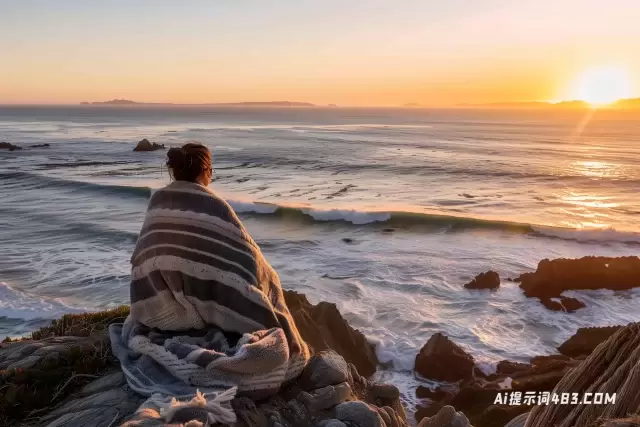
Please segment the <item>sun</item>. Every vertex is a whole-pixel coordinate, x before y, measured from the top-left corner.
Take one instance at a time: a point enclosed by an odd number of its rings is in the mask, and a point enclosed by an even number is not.
[[[581,100],[596,106],[610,104],[620,99],[632,97],[632,86],[631,81],[627,72],[624,68],[618,67],[594,67],[586,70],[575,80],[574,99]]]

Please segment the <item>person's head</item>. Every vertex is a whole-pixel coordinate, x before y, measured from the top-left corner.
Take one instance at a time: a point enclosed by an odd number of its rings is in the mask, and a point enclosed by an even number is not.
[[[188,143],[181,147],[177,147],[169,149],[167,155],[167,166],[173,178],[178,181],[186,181],[208,186],[212,179],[213,172],[212,167],[211,154],[209,149],[203,145],[198,143]]]

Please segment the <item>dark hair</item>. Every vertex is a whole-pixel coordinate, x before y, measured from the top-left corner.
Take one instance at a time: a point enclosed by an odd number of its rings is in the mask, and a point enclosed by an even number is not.
[[[199,143],[188,143],[181,147],[170,148],[167,153],[167,160],[166,164],[175,180],[181,181],[196,182],[198,178],[206,171],[211,171],[212,163],[210,150],[205,146]]]

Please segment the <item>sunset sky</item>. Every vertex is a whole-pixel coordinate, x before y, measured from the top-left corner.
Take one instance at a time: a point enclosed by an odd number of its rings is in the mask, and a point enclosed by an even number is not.
[[[112,0],[106,1],[38,0],[0,1],[0,103],[72,103],[123,98],[144,102],[194,103],[285,100],[346,105],[400,105],[411,102],[432,105],[512,101],[576,99],[581,93],[579,79],[588,70],[604,66],[618,71],[626,80],[620,95],[640,96],[640,0],[321,0],[225,0]]]

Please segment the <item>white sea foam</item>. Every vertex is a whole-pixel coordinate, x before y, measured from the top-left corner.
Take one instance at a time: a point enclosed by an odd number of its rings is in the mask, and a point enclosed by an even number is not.
[[[55,299],[49,299],[30,294],[13,288],[4,282],[0,282],[0,318],[27,320],[42,319],[52,319],[68,313],[81,312],[85,310],[69,306]]]
[[[304,209],[302,211],[313,218],[318,221],[345,221],[350,222],[356,225],[360,225],[378,222],[383,222],[387,221],[391,218],[391,214],[383,212],[363,212],[355,210],[344,210],[336,209],[328,210]]]

